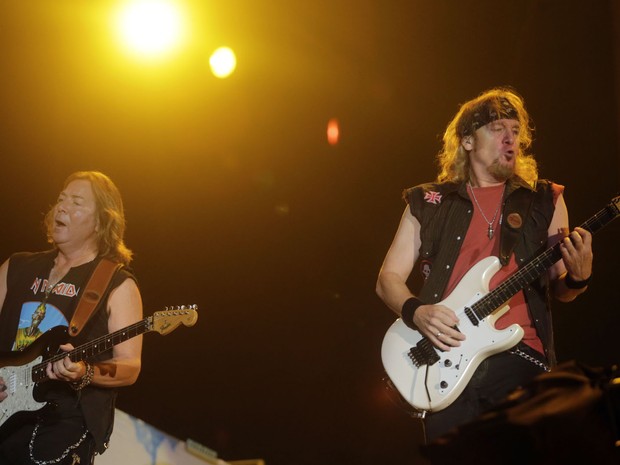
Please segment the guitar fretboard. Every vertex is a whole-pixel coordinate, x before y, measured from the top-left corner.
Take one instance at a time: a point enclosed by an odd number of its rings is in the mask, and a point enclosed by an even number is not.
[[[36,383],[47,379],[46,369],[47,365],[63,359],[68,356],[73,362],[86,361],[91,359],[97,355],[111,349],[115,346],[134,337],[141,335],[152,330],[153,317],[149,316],[141,321],[115,332],[102,336],[80,346],[68,352],[60,353],[32,367],[32,380]]]
[[[500,307],[519,291],[538,278],[549,268],[561,258],[561,242],[558,242],[540,255],[526,264],[525,266],[517,271],[492,291],[471,306],[471,312],[465,311],[475,325],[474,317],[479,321],[487,316]],[[594,215],[580,226],[593,234],[597,232],[614,219],[618,214],[618,209],[612,202]]]

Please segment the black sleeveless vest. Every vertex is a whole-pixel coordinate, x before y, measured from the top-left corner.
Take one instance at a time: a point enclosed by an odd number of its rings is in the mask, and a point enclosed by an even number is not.
[[[412,214],[421,224],[420,237],[421,241],[420,258],[431,263],[430,271],[419,294],[420,299],[426,303],[436,303],[441,301],[473,214],[473,206],[467,194],[465,183],[430,183],[417,186],[404,191],[403,196],[408,203]],[[539,180],[534,190],[522,180],[516,178],[508,183],[504,197],[502,209],[503,220],[501,228],[500,249],[505,253],[505,248],[502,243],[510,234],[517,240],[513,250],[519,268],[541,253],[547,248],[548,230],[554,211],[553,194],[550,181]],[[540,279],[523,289],[527,304],[538,336],[542,342],[548,362],[553,366],[556,361],[551,314],[549,302],[549,286],[547,274],[543,273]],[[517,211],[523,220],[517,232],[512,228],[506,218]],[[502,264],[506,264],[510,257],[508,252],[499,257]],[[522,214],[524,201],[527,201],[526,214]]]

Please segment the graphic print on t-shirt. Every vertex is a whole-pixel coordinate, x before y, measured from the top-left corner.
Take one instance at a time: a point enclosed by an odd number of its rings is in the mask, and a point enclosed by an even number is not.
[[[42,334],[53,327],[61,325],[68,326],[67,320],[61,311],[51,304],[47,303],[43,305],[39,302],[25,302],[22,307],[17,331],[12,351],[24,350]]]

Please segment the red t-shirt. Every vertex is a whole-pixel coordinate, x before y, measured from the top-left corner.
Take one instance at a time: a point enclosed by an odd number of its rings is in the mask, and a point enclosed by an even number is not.
[[[499,247],[501,210],[495,215],[496,210],[501,209],[501,203],[504,190],[504,185],[474,188],[475,201],[471,193],[471,188],[468,187],[468,193],[473,203],[473,216],[445,292],[444,297],[450,295],[467,271],[475,264],[486,257],[499,255]],[[509,301],[510,310],[503,315],[496,323],[496,329],[503,329],[515,323],[519,324],[524,330],[523,342],[538,351],[544,353],[542,342],[538,337],[527,307],[523,291],[519,291]],[[491,279],[489,286],[491,291],[518,269],[514,253],[513,253],[508,264],[502,267]],[[554,203],[563,190],[562,186],[553,183]],[[490,240],[488,236],[489,225],[479,210],[482,209],[487,219],[492,222],[494,233]]]

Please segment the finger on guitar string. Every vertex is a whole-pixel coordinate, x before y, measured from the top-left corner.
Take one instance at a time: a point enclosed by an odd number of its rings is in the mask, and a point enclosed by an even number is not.
[[[442,332],[435,336],[441,343],[447,346],[452,347],[460,347],[463,336],[461,333],[457,332],[455,337],[454,335]]]
[[[457,347],[461,345],[461,342],[465,340],[466,336],[458,330],[458,326],[441,323],[436,325],[435,337],[440,340],[445,344],[449,345],[453,347]]]
[[[73,362],[68,355],[56,361],[52,365],[51,370],[55,377],[53,377],[48,373],[49,378],[72,382],[81,378],[86,373],[86,365],[83,361]],[[73,350],[75,348],[71,343],[59,345],[59,354],[67,353]]]
[[[592,234],[588,231],[580,227],[576,227],[569,235],[570,240],[577,250],[583,247],[590,246],[592,239]]]
[[[66,381],[69,379],[66,375],[67,371],[64,366],[64,362],[65,361],[61,360],[53,363],[52,369],[57,378],[58,379]]]
[[[67,357],[65,360],[69,360],[70,366],[72,368],[66,367],[70,373],[70,377],[69,375],[71,381],[76,381],[82,378],[86,375],[87,370],[87,366],[85,362],[81,361],[74,363]]]
[[[60,378],[66,381],[75,381],[79,379],[84,375],[86,371],[86,367],[85,363],[81,361],[77,362],[74,362],[67,356],[55,363],[55,367],[56,371]]]
[[[436,331],[435,334],[429,336],[429,337],[435,346],[436,347],[441,350],[447,352],[451,350],[452,346],[443,341],[446,341],[450,339],[444,334],[437,331]]]
[[[582,280],[588,279],[592,273],[593,251],[592,253],[591,233],[582,228],[576,228],[570,235],[563,240],[560,249],[563,262],[567,271],[573,279]]]
[[[52,380],[66,381],[70,381],[72,380],[70,372],[64,365],[64,359],[60,359],[53,362],[49,362],[46,368],[46,373],[48,378]]]
[[[56,373],[54,369],[54,364],[50,362],[49,361],[46,367],[46,373],[47,377],[51,380],[58,380],[59,378]]]

